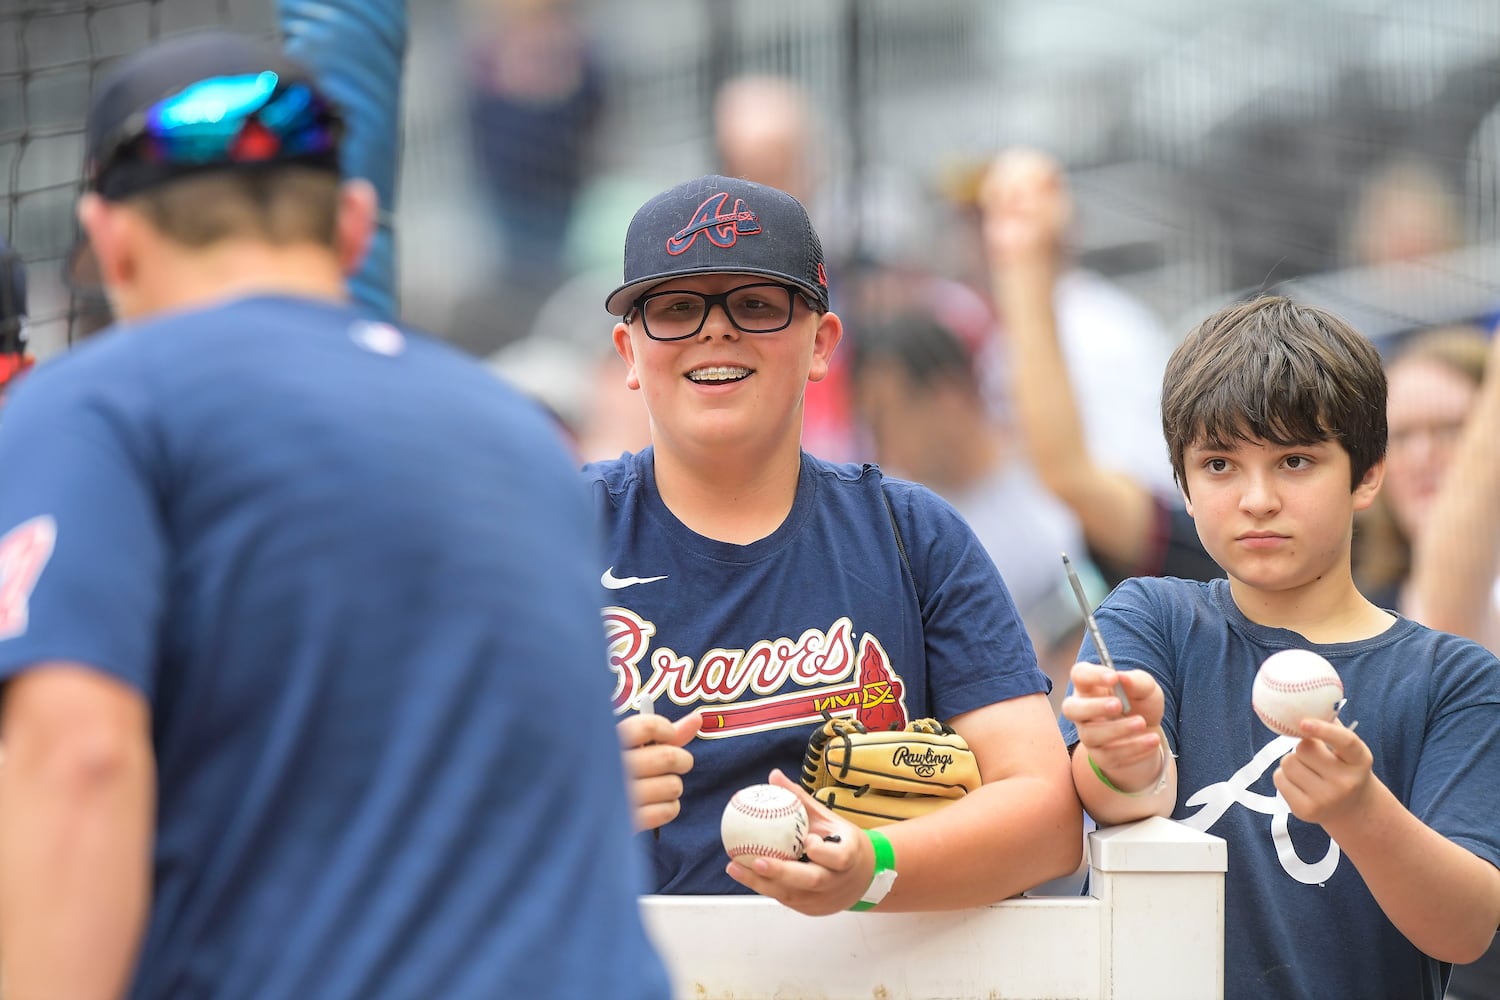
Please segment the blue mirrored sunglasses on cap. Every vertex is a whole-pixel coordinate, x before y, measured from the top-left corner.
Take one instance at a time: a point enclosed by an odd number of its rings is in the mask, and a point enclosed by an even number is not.
[[[336,110],[306,82],[283,83],[274,71],[257,73],[201,80],[131,116],[103,147],[93,163],[90,178],[93,187],[114,163],[125,160],[168,166],[197,166],[218,163],[251,163],[336,153],[343,123]]]

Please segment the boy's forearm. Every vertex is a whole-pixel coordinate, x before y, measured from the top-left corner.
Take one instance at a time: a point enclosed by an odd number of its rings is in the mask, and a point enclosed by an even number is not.
[[[989,705],[947,720],[973,750],[984,784],[961,799],[920,818],[893,824],[885,830],[894,850],[898,877],[881,910],[944,910],[990,904],[1077,870],[1082,855],[1082,811],[1068,776],[1066,754],[1045,695],[1038,693]]]
[[[994,277],[997,299],[1012,346],[1014,379],[1010,385],[1028,458],[1045,486],[1073,509],[1093,550],[1117,566],[1136,567],[1142,562],[1155,513],[1149,492],[1124,474],[1098,467],[1088,449],[1081,411],[1058,335],[1055,305],[1055,264],[1034,260],[997,268]]]
[[[1028,774],[984,785],[963,800],[923,818],[884,828],[894,848],[898,877],[881,911],[943,910],[988,905],[1076,871],[1081,863],[1083,836],[1081,808],[1070,788],[1058,781]]]
[[[1500,870],[1432,829],[1405,808],[1388,789],[1376,782],[1376,796],[1371,808],[1325,828],[1354,865],[1387,917],[1422,952],[1442,961],[1461,964],[1475,961],[1489,946],[1500,923]]]
[[[154,804],[154,780],[147,750],[120,757],[115,766],[71,772],[13,751],[0,771],[0,953],[3,957],[5,1000],[60,997],[114,999],[126,991],[144,928],[149,900],[150,854]]]
[[[1114,826],[1156,816],[1170,816],[1175,805],[1177,780],[1175,761],[1169,754],[1165,757],[1166,781],[1159,790],[1152,792],[1150,782],[1157,774],[1158,762],[1153,758],[1145,772],[1111,776],[1111,780],[1124,781],[1123,787],[1133,790],[1138,786],[1147,790],[1145,794],[1131,795],[1112,789],[1095,773],[1089,761],[1087,748],[1080,743],[1074,749],[1072,757],[1072,773],[1076,789],[1084,809],[1099,826]]]
[[[1075,481],[1088,475],[1092,471],[1069,371],[1057,337],[1054,275],[1051,265],[1037,262],[1014,262],[996,270],[994,278],[998,306],[1011,344],[1013,357],[1011,389],[1030,458],[1048,487],[1060,493],[1067,493]]]

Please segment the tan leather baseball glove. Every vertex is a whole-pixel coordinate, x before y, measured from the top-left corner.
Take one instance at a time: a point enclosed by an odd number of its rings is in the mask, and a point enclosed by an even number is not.
[[[811,734],[800,781],[812,795],[835,812],[864,829],[923,815],[962,797],[981,785],[976,759],[964,739],[947,726],[934,719],[913,720],[904,730],[869,732],[854,718],[830,717]]]

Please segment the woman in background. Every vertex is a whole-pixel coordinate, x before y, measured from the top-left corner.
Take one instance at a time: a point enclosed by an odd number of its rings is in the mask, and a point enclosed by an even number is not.
[[[1453,450],[1478,395],[1489,350],[1486,335],[1478,328],[1462,326],[1436,329],[1415,334],[1399,347],[1387,365],[1389,434],[1385,483],[1376,501],[1357,525],[1355,541],[1355,580],[1373,603],[1427,623],[1407,584],[1413,561],[1413,544],[1427,520],[1433,500],[1453,456]]]

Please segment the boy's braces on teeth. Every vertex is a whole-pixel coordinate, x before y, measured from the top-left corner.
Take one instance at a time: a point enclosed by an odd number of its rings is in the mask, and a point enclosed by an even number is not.
[[[696,381],[721,381],[737,379],[750,375],[750,369],[738,367],[718,366],[693,371],[688,374],[689,379]]]

